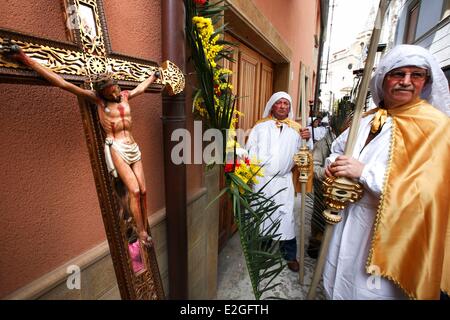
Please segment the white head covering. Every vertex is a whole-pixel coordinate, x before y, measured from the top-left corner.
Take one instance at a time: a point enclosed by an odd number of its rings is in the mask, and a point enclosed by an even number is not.
[[[268,117],[270,114],[273,106],[279,99],[284,98],[288,100],[290,104],[290,110],[288,116],[291,119],[293,119],[292,102],[291,96],[287,93],[283,91],[280,91],[273,94],[266,104],[265,109],[263,113],[263,118]]]
[[[397,68],[407,66],[416,66],[422,68],[426,68],[430,74],[430,80],[424,87],[421,94],[421,98],[426,100],[436,108],[450,116],[450,95],[447,80],[436,59],[428,50],[422,47],[414,45],[398,45],[392,49],[382,58],[370,83],[370,88],[374,102],[378,107],[383,98],[383,81],[386,74],[390,71]]]
[[[312,126],[312,124],[313,124],[316,119],[317,121],[317,117],[313,117],[311,121],[311,117],[308,117],[308,126]]]

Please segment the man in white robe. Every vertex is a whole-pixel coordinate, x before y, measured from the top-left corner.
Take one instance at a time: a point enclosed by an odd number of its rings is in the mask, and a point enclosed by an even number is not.
[[[295,233],[294,202],[294,186],[291,172],[294,166],[293,156],[300,148],[302,138],[310,140],[310,132],[305,128],[301,130],[301,126],[293,120],[292,101],[290,95],[284,92],[276,92],[267,103],[263,115],[263,119],[259,120],[253,128],[246,145],[250,158],[256,158],[260,161],[264,171],[264,177],[258,177],[259,183],[254,186],[255,191],[261,189],[267,182],[271,180],[263,192],[269,197],[275,195],[273,199],[276,204],[282,204],[272,216],[273,221],[280,220],[280,226],[278,230],[280,234],[280,250],[284,259],[288,261],[288,267],[293,271],[298,272],[299,266],[296,258],[297,248]],[[277,194],[276,193],[285,187],[285,190]],[[308,145],[312,150],[312,143]]]
[[[349,129],[340,135],[332,145],[332,153],[327,160],[326,174],[358,180],[365,187],[362,200],[348,206],[342,213],[342,221],[335,225],[323,274],[325,291],[328,299],[439,299],[439,291],[448,292],[450,267],[449,258],[450,237],[448,197],[448,181],[450,94],[445,82],[445,77],[434,57],[426,50],[418,46],[401,45],[394,48],[383,57],[370,83],[370,87],[375,104],[380,107],[362,119],[352,157],[343,156]]]

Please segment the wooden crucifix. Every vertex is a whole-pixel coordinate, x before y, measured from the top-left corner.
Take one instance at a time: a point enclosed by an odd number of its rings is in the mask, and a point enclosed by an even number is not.
[[[101,0],[64,0],[67,24],[73,45],[29,36],[6,30],[0,30],[0,43],[2,54],[0,58],[0,82],[42,83],[42,77],[52,84],[63,88],[77,95],[104,224],[120,292],[123,299],[165,299],[154,248],[147,221],[145,190],[145,181],[142,186],[143,177],[142,165],[138,166],[140,159],[140,152],[131,134],[130,119],[128,100],[145,91],[160,92],[166,87],[171,95],[182,91],[184,87],[184,77],[180,70],[171,62],[167,61],[160,67],[154,62],[125,56],[113,53],[110,44]],[[135,89],[121,91],[119,86],[126,88],[131,88],[140,83]],[[137,185],[137,189],[133,187],[133,183]]]

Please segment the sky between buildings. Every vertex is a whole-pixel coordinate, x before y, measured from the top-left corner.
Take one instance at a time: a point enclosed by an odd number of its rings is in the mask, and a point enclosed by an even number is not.
[[[359,32],[363,31],[367,27],[371,30],[374,26],[367,26],[368,17],[369,14],[372,7],[375,7],[375,13],[378,8],[379,0],[330,0],[330,5],[328,31],[328,38],[331,36],[324,45],[326,49],[330,42],[330,53],[349,47],[355,40]],[[332,11],[332,6],[334,2],[334,6],[333,21],[331,21]],[[329,26],[331,22],[333,26]]]

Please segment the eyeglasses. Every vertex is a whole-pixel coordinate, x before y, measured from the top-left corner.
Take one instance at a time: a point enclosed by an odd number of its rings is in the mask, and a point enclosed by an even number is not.
[[[387,74],[389,78],[396,80],[401,80],[405,78],[407,74],[408,75],[409,75],[411,80],[424,80],[427,78],[428,74],[425,72],[416,71],[412,72],[396,71],[392,71]]]

